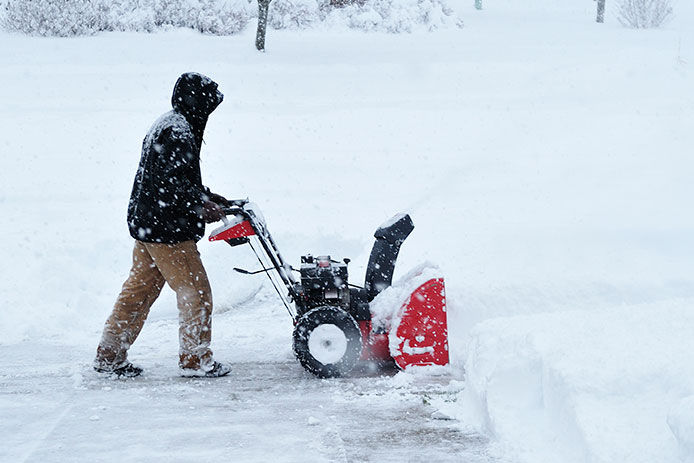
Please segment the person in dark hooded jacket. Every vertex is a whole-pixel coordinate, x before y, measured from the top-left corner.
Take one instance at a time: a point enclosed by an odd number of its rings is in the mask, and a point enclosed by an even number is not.
[[[172,110],[162,116],[155,122],[143,141],[142,153],[132,190],[127,217],[130,234],[135,240],[132,268],[104,328],[94,364],[95,371],[123,376],[138,376],[142,370],[127,361],[127,351],[140,332],[150,309],[166,282],[176,292],[179,311],[179,365],[184,376],[223,376],[231,372],[228,365],[214,361],[210,347],[212,302],[210,285],[196,245],[204,234],[205,224],[219,220],[225,215],[220,206],[229,205],[224,197],[213,193],[201,183],[200,150],[208,117],[223,100],[223,96],[212,79],[197,73],[184,73],[175,83],[172,98]]]

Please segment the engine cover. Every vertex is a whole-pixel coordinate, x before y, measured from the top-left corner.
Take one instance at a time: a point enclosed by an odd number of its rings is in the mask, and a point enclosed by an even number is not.
[[[348,272],[346,263],[333,261],[329,256],[320,256],[314,257],[310,254],[301,257],[301,265],[300,269],[303,303],[301,308],[297,307],[300,311],[299,316],[303,315],[303,313],[316,307],[325,306],[335,306],[349,312],[350,298],[350,293],[348,285]]]

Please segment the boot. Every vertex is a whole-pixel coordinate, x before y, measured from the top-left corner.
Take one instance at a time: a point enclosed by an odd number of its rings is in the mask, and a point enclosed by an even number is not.
[[[228,375],[231,371],[231,367],[229,364],[220,362],[214,361],[210,367],[211,368],[205,369],[201,368],[197,369],[183,368],[181,370],[181,376],[186,377],[205,377],[209,378],[220,377]]]
[[[129,362],[119,365],[115,365],[98,362],[95,362],[94,366],[94,370],[100,373],[111,375],[115,375],[117,377],[133,378],[138,376],[143,372],[142,368],[136,366]]]

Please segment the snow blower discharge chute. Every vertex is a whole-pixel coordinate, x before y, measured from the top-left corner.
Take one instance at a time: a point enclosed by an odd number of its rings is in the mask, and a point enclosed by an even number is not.
[[[259,261],[262,269],[252,272],[234,267],[235,271],[246,274],[266,273],[294,322],[293,351],[304,369],[320,377],[334,377],[348,374],[359,360],[394,361],[402,370],[410,366],[445,365],[449,363],[445,288],[443,278],[432,278],[417,287],[388,322],[388,331],[379,325],[372,324],[370,305],[376,296],[391,285],[395,264],[401,245],[415,227],[407,214],[397,215],[377,229],[374,235],[376,239],[367,267],[364,288],[348,283],[347,265],[351,260],[336,261],[327,256],[302,255],[300,269],[296,270],[284,261],[257,206],[247,200],[234,200],[224,211],[227,216],[223,225],[211,233],[209,241],[224,241],[233,246],[249,244]],[[282,285],[287,289],[286,295],[279,289]],[[293,272],[300,274],[298,281]]]

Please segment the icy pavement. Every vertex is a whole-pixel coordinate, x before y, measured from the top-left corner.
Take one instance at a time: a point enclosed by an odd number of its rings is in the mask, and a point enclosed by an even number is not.
[[[382,377],[364,370],[349,378],[321,380],[306,373],[297,362],[287,360],[276,363],[235,363],[233,373],[229,377],[213,379],[178,378],[174,358],[148,359],[140,364],[147,369],[141,378],[123,380],[103,378],[90,370],[88,362],[93,353],[83,348],[25,343],[0,347],[0,418],[0,431],[4,442],[0,449],[0,461],[48,462],[109,461],[245,461],[318,462],[385,461],[488,462],[487,443],[482,436],[464,433],[457,422],[436,415],[428,400],[460,389],[460,383],[446,376],[424,376],[387,372]]]

